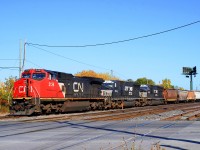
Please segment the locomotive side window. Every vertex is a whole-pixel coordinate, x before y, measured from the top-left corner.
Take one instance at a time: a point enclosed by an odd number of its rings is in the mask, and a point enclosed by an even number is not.
[[[45,78],[45,73],[33,73],[32,78],[36,80],[41,80]]]
[[[30,78],[30,74],[24,74],[23,73],[22,78]]]
[[[53,74],[49,73],[49,79],[52,80],[57,80],[57,78],[56,74]]]
[[[112,88],[113,88],[113,84],[111,83],[106,83],[105,86]]]
[[[57,80],[57,76],[54,74],[52,74],[52,78],[53,80]]]

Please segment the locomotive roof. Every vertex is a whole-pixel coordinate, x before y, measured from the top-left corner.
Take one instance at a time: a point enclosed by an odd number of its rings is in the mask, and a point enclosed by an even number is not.
[[[71,74],[62,72],[47,70],[45,70],[45,71],[55,75],[59,78],[65,79],[67,78],[71,78],[75,77]]]
[[[78,78],[82,78],[90,80],[90,83],[93,84],[102,84],[104,81],[102,78],[92,77],[83,76]]]

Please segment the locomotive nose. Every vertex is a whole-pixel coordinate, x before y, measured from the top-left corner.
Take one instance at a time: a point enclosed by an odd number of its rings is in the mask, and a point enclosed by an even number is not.
[[[13,97],[17,97],[15,98],[20,97],[26,97],[27,95],[26,96],[27,91],[27,87],[28,79],[22,79],[24,80],[19,80],[16,82],[15,83],[14,87],[15,87],[13,95],[15,96]]]

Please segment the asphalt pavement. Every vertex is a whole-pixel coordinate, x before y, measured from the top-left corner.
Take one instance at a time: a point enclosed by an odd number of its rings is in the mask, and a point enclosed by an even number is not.
[[[0,150],[61,150],[121,150],[134,148],[137,149],[150,150],[154,145],[158,145],[166,150],[200,150],[200,121],[152,121],[130,120],[125,121],[101,121],[97,122],[79,121],[68,121],[46,122],[36,122],[32,123],[11,121],[0,121]]]

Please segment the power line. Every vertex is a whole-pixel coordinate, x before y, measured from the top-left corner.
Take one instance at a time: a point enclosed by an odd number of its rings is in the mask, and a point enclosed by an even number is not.
[[[19,67],[0,67],[0,69],[17,69],[15,68],[19,69]]]
[[[25,61],[30,63],[36,66],[41,68],[42,67],[38,65],[29,60],[26,59]],[[21,68],[19,67],[0,67],[0,69],[6,69],[17,68]],[[7,60],[5,61],[10,60],[8,61],[12,60],[16,61],[17,60],[21,60],[19,59],[0,59],[0,61],[2,61]]]
[[[42,48],[41,48],[31,45],[31,46],[35,48],[46,52],[52,54],[56,56],[61,57],[65,59],[67,59],[81,64],[96,68],[101,69],[108,70],[109,71],[113,70],[112,71],[124,77],[124,78],[128,78],[127,77],[120,73],[114,70],[102,67],[89,64],[88,64],[84,62],[78,61],[74,59],[69,58],[62,55],[58,54],[55,53]],[[29,60],[29,63],[30,61],[33,65],[34,63]]]
[[[25,61],[30,63],[40,68],[43,68],[37,64],[36,64],[31,61],[26,59]]]
[[[111,71],[110,70],[110,69],[102,67],[89,64],[83,62],[73,59],[69,58],[59,54],[52,52],[42,48],[37,47],[33,45],[28,45],[31,46],[37,49],[47,52],[56,56],[61,57],[65,59],[67,59],[75,62],[89,66],[96,68],[107,70]]]
[[[20,60],[18,59],[0,59],[1,60]]]
[[[4,68],[0,67],[1,70],[5,70],[3,69],[10,70],[14,70],[15,71],[19,69],[20,68],[14,68],[10,67]]]
[[[159,32],[146,35],[141,36],[128,39],[116,41],[110,42],[100,43],[94,44],[78,45],[51,45],[39,44],[27,42],[26,44],[32,46],[48,47],[64,48],[81,48],[88,47],[101,46],[115,44],[120,43],[127,42],[140,39],[149,37],[157,35],[162,34],[176,30],[190,26],[195,24],[200,23],[200,20],[187,24],[173,28]]]

